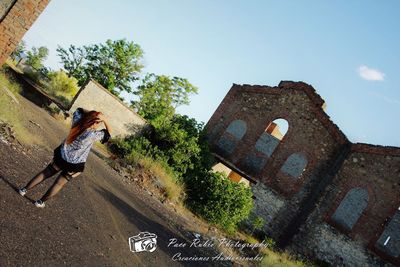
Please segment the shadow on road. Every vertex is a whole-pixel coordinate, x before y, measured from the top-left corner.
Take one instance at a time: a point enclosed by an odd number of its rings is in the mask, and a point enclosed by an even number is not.
[[[0,175],[0,180],[2,180],[10,187],[18,194],[18,191],[19,187],[14,184],[4,177],[5,176]],[[31,201],[32,202],[34,202],[34,200],[30,198],[25,195],[24,197]]]
[[[167,254],[172,258],[175,254],[180,252],[185,257],[212,257],[216,255],[207,255],[198,248],[193,247],[179,248],[168,247],[171,238],[177,238],[179,242],[184,242],[190,244],[193,240],[182,239],[181,237],[164,226],[148,218],[119,197],[105,189],[103,187],[95,186],[95,191],[97,192],[110,203],[116,207],[125,217],[141,231],[151,232],[157,234],[157,247]],[[226,266],[227,262],[223,263],[219,262],[220,263],[209,261],[189,261],[185,262],[179,261],[185,266],[204,266],[205,263],[208,266]]]

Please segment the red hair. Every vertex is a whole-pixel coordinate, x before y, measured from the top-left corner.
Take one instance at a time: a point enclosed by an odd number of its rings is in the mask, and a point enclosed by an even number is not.
[[[81,134],[87,129],[96,123],[100,122],[99,116],[100,114],[101,113],[93,110],[83,114],[82,118],[72,127],[66,139],[66,144],[70,144],[71,143]]]

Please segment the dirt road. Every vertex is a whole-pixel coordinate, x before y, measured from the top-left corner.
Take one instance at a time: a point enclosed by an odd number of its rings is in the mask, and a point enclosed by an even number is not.
[[[231,262],[173,261],[173,256],[180,251],[182,256],[215,256],[203,249],[190,247],[182,248],[168,247],[169,239],[174,238],[191,243],[193,237],[183,226],[191,222],[168,209],[156,199],[133,184],[125,184],[118,173],[111,168],[101,159],[92,153],[89,157],[84,174],[69,182],[55,198],[48,201],[44,209],[37,208],[31,203],[40,197],[54,181],[54,177],[48,179],[35,188],[24,197],[20,196],[14,189],[23,185],[52,159],[52,149],[62,141],[67,131],[67,127],[52,117],[45,111],[19,96],[20,107],[24,112],[23,123],[32,135],[42,136],[43,146],[14,145],[0,140],[0,266],[57,266],[61,265],[72,266],[163,266],[230,265]],[[153,252],[134,253],[129,250],[128,238],[144,231],[157,234],[157,249]]]

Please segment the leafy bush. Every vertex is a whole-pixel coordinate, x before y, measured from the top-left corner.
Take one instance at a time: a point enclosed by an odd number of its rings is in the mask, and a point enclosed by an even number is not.
[[[259,230],[263,228],[265,224],[265,220],[261,217],[260,216],[256,216],[252,219],[251,223],[252,223],[253,230],[252,228],[252,234],[253,234],[255,230]]]
[[[201,146],[198,141],[201,135],[200,130],[203,124],[198,124],[196,120],[180,115],[175,115],[173,119],[167,123],[160,121],[153,121],[153,130],[140,137],[132,136],[122,139],[116,139],[111,142],[111,147],[112,151],[122,157],[126,156],[132,151],[136,151],[145,156],[152,157],[153,159],[165,161],[173,168],[180,180],[188,170],[194,169],[201,154]]]
[[[144,136],[135,137],[137,136],[130,136],[125,138],[115,138],[110,141],[110,148],[112,152],[123,158],[126,158],[134,153],[139,154],[143,156],[150,157],[156,160],[166,161],[165,159],[165,155]]]
[[[234,183],[221,173],[215,173],[211,172],[211,167],[212,157],[208,149],[208,145],[202,128],[203,124],[184,116],[176,114],[170,121],[156,120],[152,121],[153,130],[143,136],[138,137],[132,136],[122,139],[114,139],[111,143],[111,150],[121,157],[128,158],[137,153],[164,163],[172,169],[176,178],[177,176],[177,183],[183,183],[185,186],[187,199],[186,203],[193,211],[212,223],[216,224],[229,231],[233,231],[238,223],[248,217],[253,205],[251,190],[242,184]]]
[[[185,181],[188,196],[187,203],[192,210],[207,220],[211,222],[219,225],[229,232],[233,232],[236,228],[237,224],[248,217],[253,207],[252,194],[251,189],[242,184],[234,182],[230,180],[222,173],[208,171],[203,173],[203,176],[192,176]]]
[[[60,70],[61,71],[50,72],[48,75],[50,79],[49,86],[48,84],[49,89],[55,93],[56,94],[60,94],[66,96],[71,96],[75,95],[78,91],[78,80],[73,77],[68,77],[68,76],[65,72]]]

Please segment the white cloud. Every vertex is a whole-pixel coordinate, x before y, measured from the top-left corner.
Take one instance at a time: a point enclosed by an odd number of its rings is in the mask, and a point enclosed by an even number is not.
[[[361,77],[366,80],[371,81],[383,81],[384,79],[385,74],[382,72],[378,70],[370,68],[364,65],[358,68],[358,72],[360,76]]]

